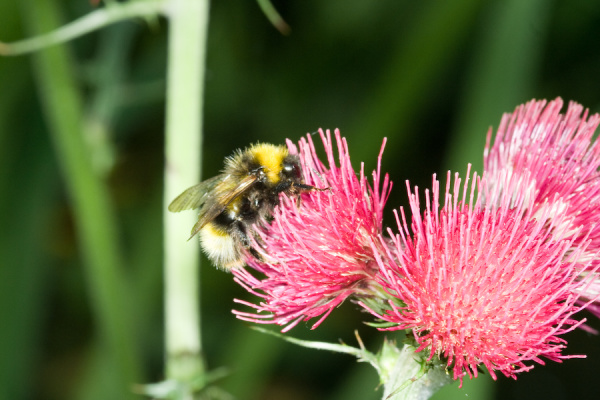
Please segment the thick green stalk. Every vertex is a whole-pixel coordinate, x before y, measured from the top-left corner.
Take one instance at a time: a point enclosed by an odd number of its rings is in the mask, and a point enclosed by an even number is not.
[[[130,385],[141,379],[132,330],[129,325],[131,321],[125,295],[121,256],[118,246],[118,236],[115,218],[106,187],[92,168],[89,149],[84,140],[83,106],[74,78],[71,61],[64,47],[58,46],[34,54],[34,69],[40,90],[40,94],[57,155],[72,203],[78,237],[81,247],[88,280],[89,289],[102,343],[114,361],[112,379],[122,390],[123,398],[127,396]],[[25,19],[32,35],[49,31],[60,25],[56,0],[27,0],[22,2]]]
[[[202,103],[209,4],[207,0],[171,0],[165,9],[169,22],[169,36],[166,125],[166,155],[164,201],[165,278],[166,370],[167,378],[184,384],[203,376],[204,368],[202,364],[199,307],[199,279],[198,246],[196,240],[188,241],[189,233],[195,221],[194,213],[171,214],[165,208],[182,190],[200,181],[200,159],[201,149]]]

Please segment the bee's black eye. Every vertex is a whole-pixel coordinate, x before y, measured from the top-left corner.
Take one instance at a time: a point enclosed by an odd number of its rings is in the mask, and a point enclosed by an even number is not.
[[[296,168],[295,164],[287,163],[285,164],[284,165],[284,171],[287,173],[292,173]]]
[[[283,166],[282,175],[288,178],[292,178],[296,179],[300,177],[301,173],[299,165],[296,161],[296,160],[291,159],[293,160],[284,160],[283,164],[281,165]]]

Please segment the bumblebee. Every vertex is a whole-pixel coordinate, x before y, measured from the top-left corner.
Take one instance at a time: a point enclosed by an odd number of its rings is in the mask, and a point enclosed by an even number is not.
[[[299,195],[302,191],[323,190],[303,183],[298,155],[290,155],[285,146],[259,143],[242,150],[237,151],[225,160],[225,166],[222,173],[187,189],[171,202],[167,209],[172,212],[195,209],[199,209],[198,220],[192,229],[190,239],[199,233],[201,246],[208,257],[217,267],[226,270],[243,265],[244,249],[248,249],[252,255],[257,256],[250,248],[250,236],[253,223],[269,218],[274,207],[279,203],[279,194]]]

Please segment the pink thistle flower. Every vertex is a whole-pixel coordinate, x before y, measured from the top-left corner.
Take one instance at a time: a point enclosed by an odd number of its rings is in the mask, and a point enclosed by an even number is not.
[[[258,304],[240,300],[234,300],[257,310],[251,313],[233,310],[238,318],[259,323],[274,323],[285,327],[282,331],[287,331],[301,321],[319,317],[312,327],[316,328],[329,314],[332,310],[352,295],[368,292],[377,272],[377,265],[371,244],[381,234],[383,209],[392,185],[387,175],[381,180],[380,166],[384,143],[378,158],[378,168],[373,173],[373,187],[368,184],[361,164],[360,176],[356,176],[351,164],[346,140],[335,130],[339,166],[336,165],[333,142],[329,131],[319,130],[324,145],[328,165],[324,165],[317,156],[314,144],[310,135],[299,142],[301,163],[305,183],[330,190],[303,193],[300,200],[282,195],[279,206],[274,209],[272,222],[256,227],[257,239],[253,247],[261,255],[262,261],[249,256],[246,261],[251,268],[263,275],[258,278],[247,269],[234,269],[235,280],[250,292],[260,297],[262,301]],[[290,152],[297,155],[297,147],[288,141]]]
[[[446,362],[454,380],[478,376],[478,367],[485,366],[495,380],[497,370],[508,377],[516,378],[516,374],[533,368],[528,361],[545,364],[541,357],[554,361],[581,356],[561,354],[567,343],[561,336],[583,323],[574,319],[572,315],[587,305],[576,305],[580,293],[592,283],[591,279],[579,279],[582,266],[578,263],[565,261],[567,252],[572,250],[576,259],[586,248],[573,246],[574,235],[568,241],[549,231],[544,221],[549,217],[549,208],[542,212],[540,219],[532,219],[532,210],[525,208],[527,198],[517,192],[512,199],[502,195],[500,188],[513,190],[516,183],[506,179],[491,189],[475,177],[469,194],[467,181],[462,189],[458,175],[451,190],[449,172],[444,201],[440,210],[439,184],[434,175],[432,199],[426,190],[426,210],[421,217],[418,189],[408,194],[412,214],[411,235],[403,210],[397,220],[400,233],[392,237],[394,245],[377,259],[380,271],[379,282],[393,298],[384,312],[361,304],[379,318],[396,325],[383,330],[411,329],[418,346],[416,351],[429,351],[429,361],[436,355]],[[483,198],[495,207],[482,203]],[[556,223],[563,223],[558,215]]]
[[[533,100],[526,104],[517,107],[514,113],[504,115],[491,146],[492,128],[488,133],[488,138],[484,155],[484,174],[488,186],[497,187],[505,180],[501,177],[506,175],[511,182],[520,181],[519,185],[513,185],[513,192],[499,187],[509,198],[519,192],[527,191],[526,208],[531,209],[535,216],[547,208],[551,209],[548,222],[554,230],[565,232],[574,239],[574,246],[579,246],[586,236],[591,242],[586,253],[582,257],[581,262],[593,261],[593,266],[599,262],[598,255],[600,248],[600,225],[596,223],[600,209],[600,143],[593,137],[600,120],[600,115],[596,114],[588,117],[588,111],[578,104],[571,101],[565,114],[560,113],[564,101],[559,98],[550,102]],[[568,218],[562,218],[560,224],[555,221],[555,217],[564,214]]]

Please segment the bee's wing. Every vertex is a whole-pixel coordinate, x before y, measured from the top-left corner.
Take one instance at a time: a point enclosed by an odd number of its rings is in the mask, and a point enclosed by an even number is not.
[[[249,189],[257,182],[258,177],[254,175],[247,175],[233,186],[230,181],[232,177],[228,175],[224,178],[220,175],[220,181],[214,188],[212,195],[208,195],[205,202],[202,204],[197,222],[192,229],[190,238],[197,234],[206,224],[218,216],[230,203]]]
[[[201,208],[204,203],[206,203],[211,194],[219,182],[223,180],[223,175],[217,175],[187,189],[172,201],[168,206],[168,210],[172,212],[177,212]]]

